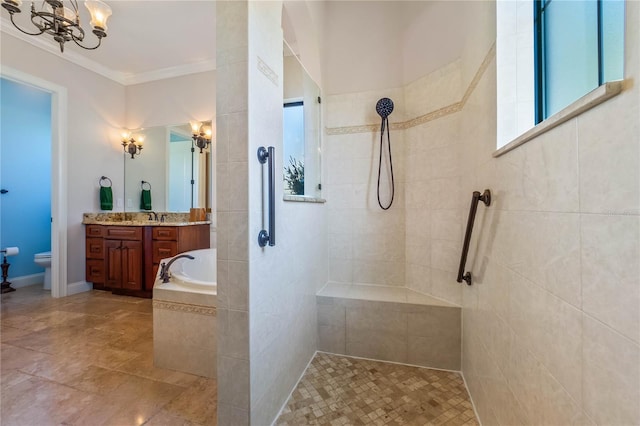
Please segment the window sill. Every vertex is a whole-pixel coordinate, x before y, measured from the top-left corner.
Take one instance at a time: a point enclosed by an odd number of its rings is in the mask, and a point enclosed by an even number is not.
[[[622,91],[624,81],[620,80],[605,83],[577,100],[562,110],[553,115],[494,152],[492,157],[496,158],[518,147],[544,133],[569,120],[617,95]]]
[[[295,202],[316,203],[326,203],[326,200],[318,197],[307,196],[301,195],[284,195],[283,197],[283,201],[288,202]]]

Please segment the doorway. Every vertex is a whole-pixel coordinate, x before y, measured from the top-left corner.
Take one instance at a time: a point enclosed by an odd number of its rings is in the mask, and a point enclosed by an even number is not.
[[[67,89],[63,87],[6,66],[3,66],[0,72],[0,77],[9,81],[27,86],[50,94],[51,132],[50,210],[51,250],[51,297],[63,297],[67,295],[67,181],[66,158],[67,102]],[[19,140],[14,143],[21,146],[25,155],[29,155],[30,144],[28,140]],[[3,143],[10,143],[10,141],[3,141]]]
[[[45,282],[45,289],[50,289],[42,267],[34,263],[35,255],[51,252],[51,94],[36,88],[2,78],[0,82],[1,119],[0,182],[0,247],[18,247],[20,252],[9,258],[11,265],[11,281],[13,289]]]

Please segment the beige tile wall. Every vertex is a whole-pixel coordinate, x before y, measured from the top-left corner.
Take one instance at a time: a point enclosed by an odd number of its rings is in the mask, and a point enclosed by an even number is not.
[[[282,147],[282,55],[281,2],[217,2],[217,76],[219,89],[217,95],[217,164],[218,322],[218,421],[219,425],[269,424],[274,420],[317,348],[317,317],[315,294],[328,281],[327,214],[324,204],[283,202],[282,185],[276,185],[276,247],[258,248],[257,237],[267,218],[263,216],[264,180],[265,169],[257,160],[256,153],[259,146],[274,146],[276,150],[276,174],[283,170]]]
[[[479,232],[473,238],[472,251],[475,285],[463,288],[463,372],[483,424],[600,424],[631,425],[640,424],[640,274],[640,179],[638,174],[640,155],[639,90],[633,82],[618,96],[494,160],[491,155],[495,149],[495,64],[493,62],[461,113],[461,144],[467,153],[463,163],[468,169],[463,181],[464,190],[491,188],[495,199],[491,207],[478,211]],[[640,4],[627,1],[626,76],[636,82],[639,76],[638,47]],[[493,28],[495,22],[487,21],[487,27]]]
[[[329,135],[325,134],[323,152],[324,179],[322,195],[327,199],[329,231],[329,281],[400,286],[405,284],[405,230],[404,131],[394,129],[390,134],[395,186],[395,195],[392,207],[387,212],[379,208],[377,200],[377,184],[380,137],[379,133],[366,132],[353,134]],[[403,89],[392,89],[385,91],[326,96],[325,125],[330,128],[369,124],[380,125],[381,120],[375,110],[376,102],[383,97],[390,97],[394,102],[394,111],[389,118],[391,123],[405,121]],[[383,176],[381,180],[381,199],[385,206],[390,199],[389,175],[385,173],[383,164]]]
[[[250,352],[250,424],[267,425],[272,423],[317,349],[317,313],[314,294],[327,282],[327,217],[325,204],[283,201],[283,185],[276,184],[276,245],[260,248],[257,243],[257,235],[266,225],[262,201],[265,197],[266,169],[255,159],[259,146],[275,146],[276,182],[281,182],[284,161],[282,148],[283,144],[282,107],[283,99],[282,4],[278,2],[249,2],[249,88],[249,147],[248,151],[249,233],[248,237],[250,298],[249,306]]]
[[[248,196],[248,72],[248,8],[246,2],[216,2],[217,70],[218,88],[216,98],[217,109],[216,124],[216,149],[217,263],[217,313],[218,425],[236,425],[249,424],[249,396],[250,392],[249,359],[249,329]]]
[[[335,95],[328,97],[326,109],[328,133],[325,137],[325,190],[329,211],[329,280],[336,282],[404,286],[439,297],[457,304],[461,303],[461,288],[455,281],[461,244],[463,205],[461,201],[461,177],[459,131],[459,114],[452,114],[405,129],[402,123],[443,108],[458,105],[462,99],[464,91],[460,82],[460,63],[456,61],[402,88],[371,92]],[[380,120],[375,111],[375,104],[381,96],[394,99],[395,109],[389,120],[398,127],[391,134],[396,193],[394,204],[390,210],[384,212],[377,204],[377,181],[379,154],[379,131],[351,133],[356,126],[379,124]],[[383,174],[382,182],[388,182],[388,177]]]
[[[640,424],[640,226],[640,137],[638,31],[640,4],[627,1],[625,90],[620,95],[500,157],[491,157],[496,148],[496,63],[490,52],[495,39],[495,3],[475,2],[480,31],[468,40],[461,60],[405,88],[402,97],[397,90],[388,92],[405,101],[404,115],[407,120],[439,104],[427,94],[447,100],[443,93],[463,93],[479,69],[483,53],[490,61],[474,90],[464,95],[463,110],[401,131],[394,138],[404,144],[404,219],[385,216],[382,222],[356,215],[365,198],[360,191],[349,197],[358,156],[377,156],[372,133],[337,134],[334,128],[326,138],[326,170],[329,208],[330,280],[356,283],[354,252],[359,229],[395,223],[400,234],[404,231],[404,285],[463,305],[463,372],[483,424]],[[492,189],[493,202],[490,208],[479,207],[467,269],[473,271],[475,284],[470,287],[453,284],[472,190]],[[375,116],[364,114],[382,93],[331,96],[327,107],[328,127],[376,123]],[[350,314],[320,313],[319,336],[328,351],[349,346],[349,329],[357,335],[359,328],[346,324]],[[393,327],[397,320],[391,317],[378,326],[381,334],[404,335]],[[390,251],[370,249],[378,262],[389,262]],[[376,284],[386,284],[387,277],[378,271]],[[437,80],[450,91],[437,91]],[[398,277],[403,267],[396,264]]]

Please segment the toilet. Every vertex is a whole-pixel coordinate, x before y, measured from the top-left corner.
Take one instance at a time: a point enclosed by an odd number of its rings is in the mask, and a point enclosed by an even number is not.
[[[34,258],[34,262],[41,267],[45,268],[44,283],[44,290],[51,290],[51,251],[47,251],[49,252],[44,252],[35,254]]]

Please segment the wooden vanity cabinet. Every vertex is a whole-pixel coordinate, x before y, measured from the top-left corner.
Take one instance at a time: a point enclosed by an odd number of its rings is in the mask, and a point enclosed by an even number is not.
[[[146,297],[151,297],[158,266],[162,259],[172,257],[182,252],[209,247],[209,225],[167,226],[135,226],[95,225],[86,225],[86,281],[92,283],[95,289],[110,290],[117,293]]]

